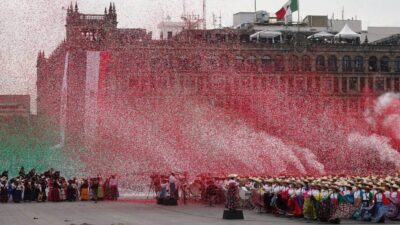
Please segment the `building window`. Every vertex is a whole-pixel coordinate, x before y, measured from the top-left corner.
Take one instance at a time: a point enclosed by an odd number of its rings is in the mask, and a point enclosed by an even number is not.
[[[310,56],[303,56],[302,59],[302,70],[306,72],[309,71],[311,71],[311,60]]]
[[[288,64],[289,62],[289,67],[290,71],[298,71],[299,69],[299,60],[298,56],[294,55],[290,56],[289,60]]]
[[[400,72],[400,57],[396,57],[395,62],[395,72]]]
[[[363,63],[364,65],[363,57],[361,56],[356,56],[354,62],[354,68],[356,72],[362,72],[364,71],[364,67]]]
[[[348,78],[346,77],[342,77],[342,93],[347,93]]]
[[[378,70],[378,62],[377,57],[373,56],[369,58],[368,65],[369,72],[377,72]]]
[[[343,59],[343,71],[346,72],[351,72],[352,70],[352,61],[350,56],[344,56]]]
[[[331,72],[336,72],[337,70],[337,57],[333,55],[331,55],[330,57],[329,55],[328,62],[328,70]]]
[[[396,92],[400,92],[400,78],[394,78],[394,85],[393,83],[394,87],[394,91]]]
[[[325,57],[321,55],[319,55],[318,57],[317,55],[316,62],[316,70],[319,71],[324,71],[325,69]]]
[[[169,40],[172,39],[173,35],[173,32],[172,31],[168,31],[167,36],[168,41]]]
[[[390,61],[388,57],[387,56],[383,56],[385,57],[382,57],[380,62],[381,72],[390,72],[390,68],[389,63]]]
[[[272,65],[272,60],[270,56],[262,56],[261,61],[262,70],[265,71],[271,71],[272,67],[271,69]]]
[[[257,71],[257,58],[254,56],[250,56],[247,61],[248,72],[249,71]]]
[[[358,91],[358,78],[356,77],[350,77],[349,80],[349,90],[352,91]]]
[[[284,71],[285,67],[284,64],[284,60],[283,56],[279,55],[278,54],[275,58],[274,63],[275,61],[275,70],[278,71]]]
[[[385,81],[384,78],[380,77],[376,77],[378,78],[375,78],[375,90],[378,92],[384,92],[385,90],[385,84],[384,86]]]

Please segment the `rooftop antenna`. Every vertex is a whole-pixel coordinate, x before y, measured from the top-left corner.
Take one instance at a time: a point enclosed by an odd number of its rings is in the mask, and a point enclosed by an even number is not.
[[[207,28],[207,17],[206,13],[207,15],[206,10],[206,0],[203,0],[203,29],[206,30]]]
[[[213,26],[215,30],[217,27],[219,28],[222,28],[222,23],[221,19],[222,20],[221,12],[220,10],[220,14],[218,18],[217,16],[214,12],[213,15]],[[218,25],[217,24],[218,21]]]
[[[344,14],[345,10],[344,12],[344,7],[343,5],[342,12],[342,20],[344,20]]]
[[[254,13],[255,19],[254,17],[254,22],[257,23],[257,0],[254,0]]]

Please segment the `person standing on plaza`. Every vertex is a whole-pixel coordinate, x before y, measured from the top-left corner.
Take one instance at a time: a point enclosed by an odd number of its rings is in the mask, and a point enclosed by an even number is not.
[[[98,200],[98,196],[99,182],[97,177],[92,179],[90,190],[91,189],[93,195],[93,199],[95,202],[96,204]]]
[[[170,176],[169,176],[170,194],[170,198],[177,199],[176,192],[176,180],[174,172],[173,174],[172,172]]]
[[[118,189],[118,182],[115,176],[116,175],[112,175],[110,179],[109,180],[110,192],[110,196],[111,200],[117,200],[119,196]]]

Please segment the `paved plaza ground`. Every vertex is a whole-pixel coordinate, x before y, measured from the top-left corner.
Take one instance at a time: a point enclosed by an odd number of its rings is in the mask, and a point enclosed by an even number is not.
[[[245,211],[245,221],[228,221],[222,219],[223,208],[221,206],[211,207],[200,204],[195,204],[175,206],[161,206],[151,203],[125,201],[123,202],[100,202],[96,204],[92,202],[56,203],[46,203],[0,204],[0,225],[89,225],[188,225],[198,225],[213,224],[222,225],[229,224],[252,225],[281,224],[285,225],[310,224],[303,220],[276,217],[272,215],[260,214],[256,211]],[[342,224],[361,224],[355,221],[342,221]],[[390,220],[386,223],[393,223]],[[372,224],[370,223],[361,223],[364,224]]]

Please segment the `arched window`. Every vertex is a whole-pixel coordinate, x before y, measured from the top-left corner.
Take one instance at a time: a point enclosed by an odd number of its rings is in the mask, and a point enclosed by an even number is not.
[[[290,56],[288,64],[289,64],[289,67],[290,71],[298,71],[299,69],[299,57],[295,55],[291,55],[293,56]]]
[[[363,72],[364,70],[364,60],[362,56],[356,56],[354,62],[354,68],[356,72]]]
[[[274,59],[275,67],[275,71],[284,71],[285,67],[284,63],[284,59],[283,56],[279,55],[275,56],[275,61]]]
[[[400,56],[398,57],[396,57],[395,62],[395,69],[394,67],[395,71],[396,72],[400,72]]]
[[[377,57],[373,56],[372,55],[369,59],[368,64],[368,68],[369,72],[377,72],[378,70],[378,61]]]
[[[380,64],[381,72],[390,72],[390,64],[389,66],[390,62],[389,57],[385,56],[381,58]]]
[[[302,70],[306,72],[311,71],[311,60],[310,56],[305,55],[305,56],[302,57]]]
[[[319,71],[324,71],[325,69],[325,57],[321,55],[319,55],[318,57],[317,55],[316,62],[316,70]]]
[[[272,67],[272,61],[271,57],[266,55],[267,56],[262,56],[261,59],[261,67],[263,71],[271,71]]]
[[[352,61],[350,56],[344,56],[343,58],[343,62],[342,67],[343,65],[343,71],[346,72],[351,72],[352,70]]]
[[[329,55],[328,62],[328,71],[332,72],[336,72],[337,70],[337,57],[333,55],[331,55],[330,57]]]
[[[257,69],[257,58],[254,56],[249,56],[249,58],[247,60],[247,66],[249,71],[256,71]]]

